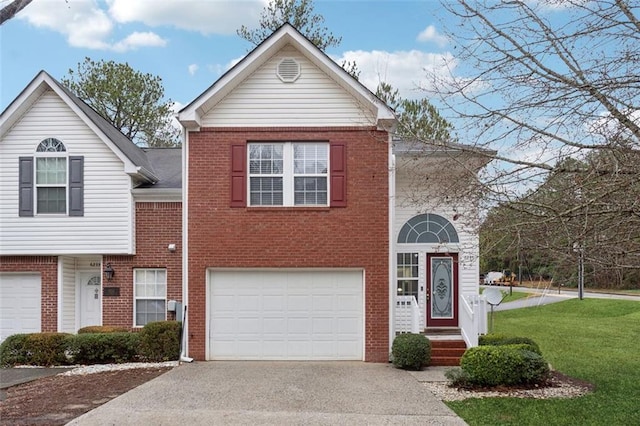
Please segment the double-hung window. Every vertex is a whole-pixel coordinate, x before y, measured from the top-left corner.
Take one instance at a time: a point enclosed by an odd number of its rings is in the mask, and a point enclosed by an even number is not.
[[[167,278],[165,269],[134,269],[134,310],[135,326],[143,326],[150,322],[166,320],[166,296]]]
[[[38,214],[67,214],[67,159],[65,145],[60,141],[52,137],[41,142],[37,147],[35,161],[36,210]]]
[[[46,138],[40,142],[32,156],[22,156],[18,158],[18,216],[23,217],[32,217],[38,214],[55,214],[73,216],[84,216],[84,157],[68,155],[67,147],[61,141],[55,138]]]
[[[414,296],[418,301],[418,282],[419,274],[418,253],[397,253],[397,296]]]
[[[329,198],[328,172],[329,168],[329,144],[321,142],[284,142],[280,143],[248,143],[249,179],[249,201],[251,206],[327,206]]]

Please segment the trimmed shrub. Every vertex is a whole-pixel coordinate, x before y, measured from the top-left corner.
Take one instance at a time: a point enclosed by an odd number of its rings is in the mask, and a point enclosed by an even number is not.
[[[457,387],[469,387],[469,380],[468,375],[465,371],[458,367],[456,367],[445,371],[444,376],[450,381],[452,386]]]
[[[31,365],[45,366],[64,365],[68,363],[66,352],[68,338],[72,335],[65,333],[31,333],[29,334],[19,334],[8,337],[2,344],[0,351],[0,362],[2,366]]]
[[[431,344],[429,340],[426,336],[419,334],[406,333],[396,336],[393,342],[391,358],[394,365],[399,368],[410,370],[421,370],[423,366],[428,365],[431,359]]]
[[[502,385],[520,385],[542,383],[547,379],[549,371],[548,365],[542,356],[530,350],[527,344],[517,345],[489,345],[474,347],[467,350],[461,359],[460,365],[466,376],[467,383],[471,385],[492,387]]]
[[[533,340],[527,337],[509,336],[501,334],[487,334],[479,337],[479,346],[488,345],[492,345],[496,346],[503,345],[524,344],[529,346],[531,351],[536,353],[542,355],[541,351],[538,344]]]
[[[180,343],[181,323],[176,321],[159,321],[146,324],[140,332],[140,354],[143,359],[154,362],[177,360],[180,354]]]
[[[120,333],[129,332],[129,330],[125,328],[121,327],[111,326],[88,326],[82,328],[78,330],[78,334],[95,333]]]
[[[24,365],[28,363],[28,358],[27,341],[29,334],[14,334],[5,339],[0,346],[0,367],[11,367],[17,365]]]
[[[134,362],[139,361],[138,351],[140,339],[137,333],[120,333],[114,332],[112,333],[85,333],[76,335],[69,339],[68,346],[69,354],[75,364],[100,364]]]

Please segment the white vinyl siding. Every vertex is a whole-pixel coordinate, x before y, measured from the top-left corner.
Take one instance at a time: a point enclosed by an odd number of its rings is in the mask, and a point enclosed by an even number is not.
[[[421,252],[420,267],[420,286],[426,285],[424,278],[426,271],[425,261],[422,254],[427,246],[429,252],[442,252],[446,250],[459,253],[459,274],[460,292],[468,294],[478,294],[479,258],[479,242],[477,232],[474,228],[473,221],[478,215],[477,209],[473,208],[471,200],[447,200],[442,197],[442,191],[434,190],[423,186],[418,188],[417,179],[411,175],[412,171],[399,169],[396,173],[396,184],[395,219],[392,244],[396,247],[396,252]],[[397,237],[400,230],[405,223],[414,216],[425,212],[438,214],[448,220],[455,228],[459,238],[460,242],[440,246],[436,244],[397,245]],[[464,179],[463,177],[457,177],[454,162],[449,170],[452,179]],[[453,217],[457,213],[461,216],[454,222]],[[422,205],[416,205],[415,200],[422,200]],[[465,172],[461,170],[457,172],[462,176]],[[472,224],[465,224],[467,220],[471,220]],[[456,212],[452,211],[455,203]],[[429,167],[427,162],[424,167]]]
[[[46,91],[0,141],[0,242],[0,255],[53,254],[133,254],[133,240],[131,179],[123,170],[124,165],[116,156],[80,118],[52,91]],[[64,143],[68,156],[84,156],[84,217],[71,217],[64,215],[37,215],[33,217],[18,217],[18,159],[22,156],[34,156],[37,145],[46,138],[56,138]]]
[[[209,337],[208,360],[363,360],[363,309],[363,272],[355,270],[244,270],[226,271],[210,270],[209,274],[208,333]]]
[[[203,116],[202,127],[237,127],[294,126],[370,126],[375,124],[375,115],[356,101],[354,97],[294,48],[288,45],[272,57],[237,87],[210,111]],[[293,83],[283,82],[276,74],[277,65],[283,58],[292,58],[300,64],[301,75]]]
[[[61,306],[62,310],[61,315],[61,323],[59,329],[61,332],[76,333],[76,273],[75,260],[74,258],[65,256],[60,258],[62,269],[62,291],[61,296],[62,300]]]

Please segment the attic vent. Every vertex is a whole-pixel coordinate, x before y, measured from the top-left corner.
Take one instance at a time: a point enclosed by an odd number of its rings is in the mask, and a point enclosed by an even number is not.
[[[299,63],[295,59],[291,58],[284,58],[278,63],[277,68],[277,76],[284,82],[290,83],[295,81],[300,76],[301,68]]]

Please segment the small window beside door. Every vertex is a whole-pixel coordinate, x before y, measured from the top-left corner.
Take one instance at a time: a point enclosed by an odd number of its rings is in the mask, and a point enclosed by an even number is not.
[[[397,296],[414,296],[417,302],[418,298],[418,286],[419,270],[418,253],[397,253]]]

